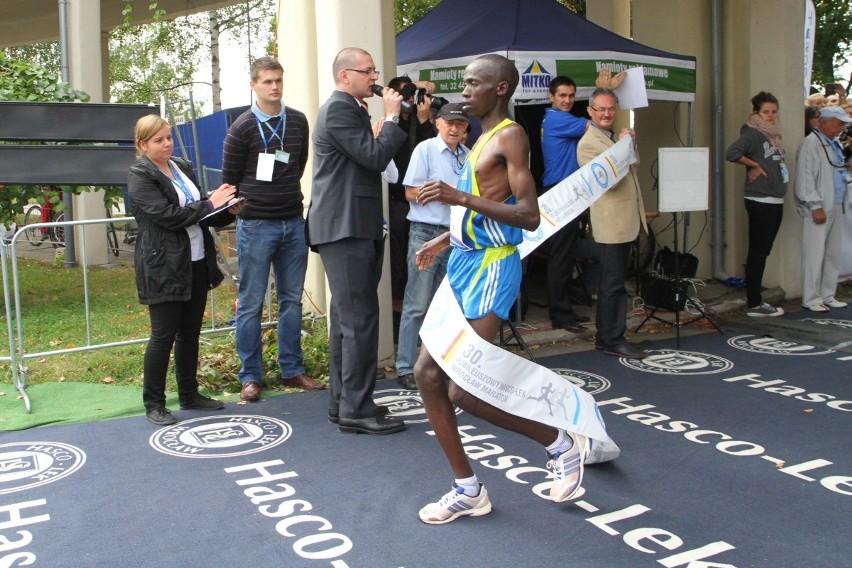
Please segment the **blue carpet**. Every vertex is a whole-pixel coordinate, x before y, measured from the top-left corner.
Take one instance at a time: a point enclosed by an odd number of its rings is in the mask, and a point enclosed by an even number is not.
[[[584,495],[569,504],[552,504],[533,493],[546,481],[544,449],[519,436],[495,428],[462,412],[459,418],[476,471],[489,490],[495,510],[488,516],[461,519],[445,526],[426,526],[417,519],[418,508],[448,491],[451,476],[414,393],[392,389],[396,382],[381,380],[375,397],[409,422],[405,433],[381,437],[343,435],[326,422],[327,392],[278,396],[250,405],[230,404],[221,412],[176,411],[180,424],[158,431],[142,416],[5,433],[0,437],[0,565],[74,566],[177,567],[507,567],[725,567],[850,566],[852,519],[852,454],[848,429],[852,408],[852,358],[843,353],[779,343],[755,336],[710,333],[682,338],[679,351],[672,341],[645,343],[653,355],[639,365],[591,351],[540,360],[595,394],[611,435],[624,452],[615,462],[587,467]]]
[[[770,336],[780,340],[840,350],[852,353],[852,306],[824,312],[813,312],[806,310],[785,313],[783,317],[759,318],[742,318],[725,322],[726,327],[737,332],[763,336]]]

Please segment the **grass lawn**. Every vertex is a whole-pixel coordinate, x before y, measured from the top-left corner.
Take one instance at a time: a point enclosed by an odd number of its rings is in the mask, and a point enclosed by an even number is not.
[[[21,324],[23,331],[25,353],[32,354],[87,346],[86,313],[82,268],[68,268],[30,260],[18,260],[18,271],[21,294]],[[92,345],[149,338],[150,329],[147,306],[138,303],[132,267],[121,266],[112,268],[88,268],[89,306]],[[58,355],[47,355],[26,359],[26,385],[71,381],[81,383],[142,386],[142,363],[146,342],[131,345]],[[198,381],[210,395],[239,391],[238,371],[240,363],[235,351],[233,331],[202,335]],[[324,317],[305,321],[303,339],[306,370],[316,378],[327,378],[328,352]],[[215,290],[213,300],[209,300],[203,329],[209,329],[212,317],[219,328],[226,326],[233,315],[232,308],[236,293],[235,287],[224,284]],[[273,386],[278,376],[276,332],[274,326],[263,331],[266,383]],[[9,349],[5,300],[1,297],[3,321],[0,337],[0,353],[8,357]],[[0,389],[13,392],[10,365],[4,362],[0,368]],[[167,390],[175,390],[173,372],[170,368]],[[17,348],[16,329],[13,329],[13,339]]]

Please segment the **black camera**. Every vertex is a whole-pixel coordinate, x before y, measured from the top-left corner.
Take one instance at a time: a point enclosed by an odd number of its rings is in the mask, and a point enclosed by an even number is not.
[[[416,106],[423,102],[428,95],[425,88],[420,88],[415,91],[413,100],[413,104]],[[431,101],[430,107],[433,109],[438,110],[446,104],[448,103],[448,100],[442,97],[432,96]]]

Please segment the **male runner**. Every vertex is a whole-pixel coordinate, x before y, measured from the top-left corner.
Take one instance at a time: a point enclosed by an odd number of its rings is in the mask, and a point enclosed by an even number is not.
[[[490,54],[475,59],[464,71],[464,110],[481,120],[483,134],[470,153],[456,189],[443,182],[431,181],[423,185],[416,200],[420,205],[436,201],[455,206],[451,222],[451,231],[426,243],[418,253],[418,267],[427,268],[439,253],[452,244],[447,275],[455,296],[471,326],[481,338],[493,340],[516,298],[521,279],[521,261],[516,247],[522,240],[522,230],[537,229],[540,218],[534,181],[528,166],[529,142],[523,129],[508,119],[508,103],[518,83],[518,73],[511,61],[502,56]],[[545,446],[551,459],[548,465],[555,475],[549,498],[557,503],[575,496],[582,480],[583,462],[589,451],[589,440],[585,437],[507,413],[471,395],[451,381],[424,346],[414,372],[427,416],[455,476],[452,489],[437,502],[427,505],[419,511],[420,520],[430,524],[442,524],[463,516],[479,516],[490,512],[491,504],[486,490],[472,470],[459,436],[453,404],[493,424],[526,436]]]

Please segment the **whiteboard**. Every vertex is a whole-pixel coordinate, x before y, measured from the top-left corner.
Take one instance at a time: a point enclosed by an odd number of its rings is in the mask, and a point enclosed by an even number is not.
[[[658,212],[666,212],[705,211],[709,206],[709,148],[658,148],[659,176]]]

